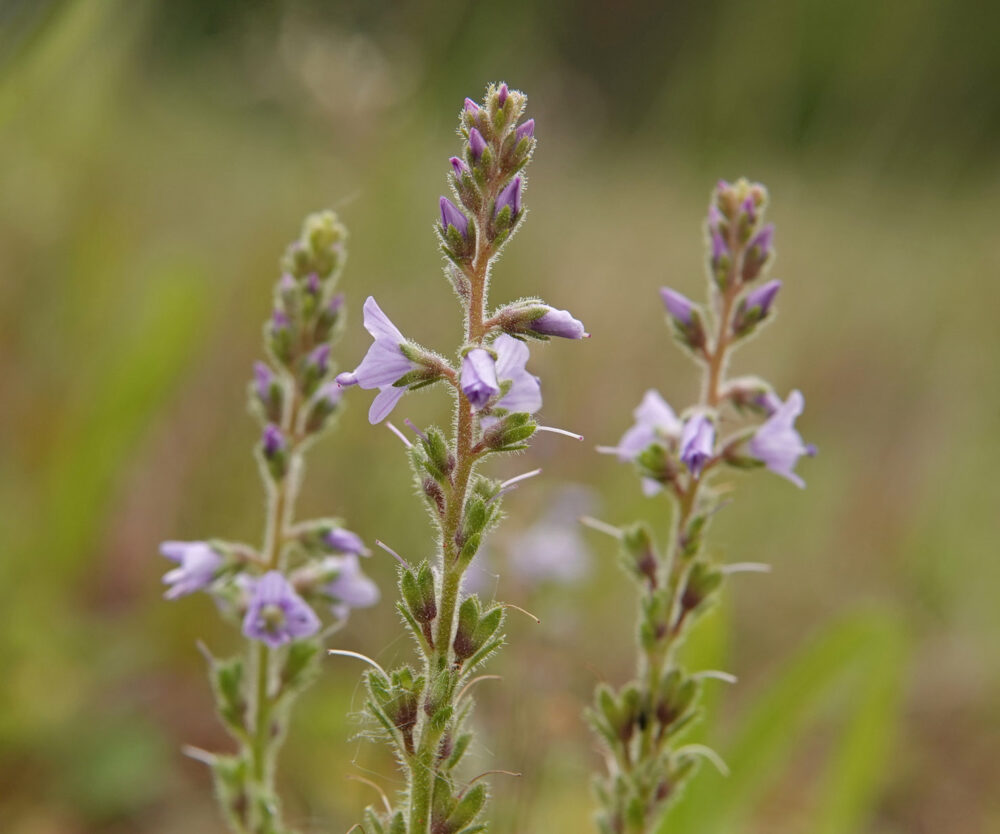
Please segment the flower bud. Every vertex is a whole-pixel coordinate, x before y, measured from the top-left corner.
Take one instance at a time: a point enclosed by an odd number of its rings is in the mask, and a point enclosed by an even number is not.
[[[757,278],[773,256],[773,246],[774,224],[768,224],[750,241],[743,261],[742,276],[743,282],[750,282]]]
[[[691,301],[681,294],[664,286],[660,291],[661,297],[674,325],[675,334],[681,343],[693,350],[699,350],[705,346],[706,338],[701,316],[699,311]]]
[[[697,479],[700,475],[705,465],[713,456],[715,436],[715,428],[711,419],[705,413],[696,413],[687,420],[682,431],[680,443],[680,459]]]
[[[343,387],[331,380],[320,387],[310,404],[305,423],[305,431],[311,434],[317,433],[328,425],[331,416],[339,409],[343,395]]]
[[[734,316],[732,328],[734,336],[738,338],[749,335],[769,314],[775,298],[782,285],[780,280],[772,280],[749,292],[740,303]]]
[[[495,396],[501,392],[497,379],[495,358],[488,350],[481,348],[474,348],[467,352],[463,358],[461,366],[460,386],[464,395],[475,410],[480,410]]]
[[[317,389],[319,385],[329,372],[330,368],[329,361],[331,349],[330,344],[326,343],[318,346],[306,356],[302,362],[300,373],[301,386],[303,393],[306,397],[311,396]]]
[[[287,473],[288,463],[288,453],[286,440],[281,430],[277,425],[270,423],[265,427],[262,437],[260,450],[263,460],[273,480],[278,481],[282,480]]]
[[[507,415],[489,426],[483,434],[482,445],[491,451],[513,451],[527,448],[525,441],[533,435],[536,429],[536,424],[530,414],[518,412]]]
[[[469,130],[469,136],[468,145],[470,158],[473,163],[478,163],[487,147],[487,144],[481,133],[475,127]]]
[[[521,212],[521,194],[522,178],[518,176],[502,189],[497,198],[494,213],[494,221],[499,228],[509,228],[513,226]]]
[[[252,396],[259,406],[266,421],[276,423],[281,421],[283,412],[284,390],[278,378],[267,364],[263,362],[255,362],[254,367],[254,380],[252,384]]]

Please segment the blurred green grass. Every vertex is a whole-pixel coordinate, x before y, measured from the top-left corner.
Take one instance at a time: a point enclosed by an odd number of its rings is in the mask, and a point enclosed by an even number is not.
[[[988,81],[996,54],[982,47],[997,21],[933,2],[905,15],[856,3],[832,23],[819,4],[787,2],[754,16],[735,4],[671,5],[672,24],[641,3],[631,24],[589,5],[567,18],[563,4],[494,6],[262,4],[237,13],[225,5],[73,2],[6,7],[0,86],[0,595],[0,821],[13,833],[218,831],[205,773],[178,753],[181,743],[222,746],[194,639],[204,637],[220,651],[236,644],[205,599],[161,602],[156,544],[166,536],[256,538],[262,514],[244,393],[279,254],[308,210],[333,205],[352,229],[345,284],[353,318],[336,355],[350,367],[366,348],[357,312],[370,291],[404,330],[432,347],[454,343],[458,326],[431,327],[455,312],[431,232],[459,102],[496,75],[528,91],[540,142],[526,201],[532,214],[495,274],[496,299],[536,292],[581,316],[595,336],[587,344],[536,350],[531,366],[546,379],[545,419],[603,443],[617,438],[646,386],[682,403],[695,392],[693,373],[671,344],[653,293],[664,282],[693,295],[701,290],[700,220],[713,180],[745,174],[770,185],[784,287],[781,316],[735,362],[807,397],[803,429],[822,451],[806,468],[807,491],[761,476],[714,525],[720,557],[773,562],[774,575],[739,580],[693,656],[736,672],[741,685],[713,695],[710,740],[735,766],[729,781],[704,770],[677,822],[713,809],[716,831],[980,832],[999,826],[997,607],[996,431],[1000,416],[996,231],[998,101]],[[497,831],[586,830],[588,772],[598,758],[578,716],[596,679],[622,680],[630,671],[631,593],[606,542],[594,542],[599,568],[583,587],[530,589],[513,582],[495,557],[497,590],[543,619],[512,623],[512,647],[495,664],[504,681],[481,689],[483,744],[475,762],[526,772],[523,780],[495,782]],[[359,669],[337,660],[305,699],[284,760],[292,816],[306,832],[346,830],[370,795],[347,775],[375,771],[390,788],[399,784],[378,748],[355,740]],[[418,559],[432,546],[394,439],[366,423],[367,398],[353,395],[339,431],[317,449],[301,512],[342,513],[361,532]],[[546,478],[510,498],[511,525],[525,523],[562,480],[593,484],[612,523],[644,515],[666,525],[623,467],[548,435],[521,463],[544,466]],[[388,662],[409,650],[386,606],[357,615],[341,642]],[[408,397],[406,412],[416,420],[445,420],[439,400]],[[393,568],[386,560],[372,569],[387,589]],[[774,750],[764,772],[749,746]],[[539,710],[517,709],[531,693]]]

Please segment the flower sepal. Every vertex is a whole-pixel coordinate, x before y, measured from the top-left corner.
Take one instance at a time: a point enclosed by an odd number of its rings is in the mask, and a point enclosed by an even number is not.
[[[530,414],[522,412],[515,412],[503,416],[484,431],[480,445],[484,451],[495,452],[520,451],[527,448],[527,440],[536,432],[537,424]]]

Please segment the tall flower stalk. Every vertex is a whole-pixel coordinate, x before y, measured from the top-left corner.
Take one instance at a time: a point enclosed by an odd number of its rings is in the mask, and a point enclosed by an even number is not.
[[[267,360],[256,363],[249,389],[250,410],[263,426],[256,452],[268,499],[262,546],[225,541],[165,542],[160,551],[178,565],[165,576],[168,600],[201,590],[211,594],[225,618],[239,626],[247,642],[245,653],[228,659],[216,659],[202,646],[208,660],[219,717],[238,747],[234,754],[217,754],[188,747],[187,752],[212,767],[223,814],[235,834],[286,834],[275,785],[275,763],[293,701],[315,675],[323,637],[343,623],[351,608],[373,605],[380,596],[377,587],[363,574],[358,557],[369,554],[361,539],[334,518],[295,523],[294,508],[303,473],[305,450],[332,424],[340,408],[342,391],[334,381],[330,352],[343,315],[343,297],[334,292],[345,258],[346,230],[331,211],[308,216],[299,240],[289,247],[282,261],[283,273],[274,290],[274,310],[263,331]],[[316,609],[328,609],[326,626]]]
[[[487,533],[499,520],[502,497],[520,478],[503,483],[478,473],[478,465],[490,456],[521,451],[539,427],[532,416],[542,404],[539,380],[524,367],[529,358],[528,340],[585,337],[583,326],[566,311],[557,310],[532,297],[490,311],[488,297],[492,264],[525,218],[523,171],[535,147],[534,120],[522,121],[526,97],[502,84],[489,87],[481,105],[467,99],[460,116],[461,155],[451,159],[450,185],[453,199],[440,197],[437,232],[446,261],[445,272],[459,299],[465,334],[453,363],[406,338],[371,297],[365,304],[365,325],[375,341],[356,371],[338,376],[340,384],[380,390],[368,413],[372,424],[383,420],[407,391],[441,382],[451,392],[455,409],[450,439],[438,427],[419,428],[406,421],[414,433],[412,441],[402,434],[419,491],[424,496],[437,533],[437,554],[433,561],[401,566],[397,608],[417,647],[418,663],[385,672],[378,668],[367,671],[368,709],[395,754],[406,779],[406,791],[383,813],[370,807],[357,827],[370,834],[471,834],[486,827],[478,821],[488,796],[484,782],[459,776],[459,765],[473,737],[467,726],[477,669],[503,644],[504,606],[462,594],[462,579]]]
[[[636,678],[617,690],[600,684],[588,719],[605,748],[606,774],[597,780],[599,829],[605,834],[646,834],[654,830],[666,807],[705,756],[725,768],[714,752],[701,745],[681,743],[683,732],[697,716],[701,690],[707,680],[735,681],[730,674],[712,671],[688,672],[677,660],[677,649],[701,614],[717,599],[724,576],[742,570],[767,570],[759,564],[716,564],[703,549],[709,520],[721,505],[717,479],[726,468],[751,469],[766,467],[802,487],[804,483],[794,470],[799,457],[816,453],[803,442],[793,425],[803,408],[803,395],[794,390],[783,403],[770,385],[758,377],[727,378],[727,367],[732,352],[773,316],[773,304],[781,282],[766,279],[774,258],[773,226],[763,224],[767,195],[763,186],[741,180],[733,184],[721,181],[713,193],[707,221],[708,302],[702,308],[675,290],[663,287],[661,294],[675,338],[702,371],[701,398],[679,417],[656,390],[649,390],[634,412],[635,422],[615,447],[598,449],[634,464],[646,496],[665,495],[673,507],[672,524],[665,549],[657,546],[650,525],[641,522],[621,529],[588,518],[584,521],[620,539],[624,568],[639,586],[638,667]]]

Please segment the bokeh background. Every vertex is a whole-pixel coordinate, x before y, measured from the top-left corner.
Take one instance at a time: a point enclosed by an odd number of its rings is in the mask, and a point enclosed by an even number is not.
[[[535,350],[532,367],[546,379],[545,421],[585,433],[586,445],[543,435],[520,464],[546,473],[510,497],[508,531],[494,540],[479,580],[542,619],[510,621],[512,647],[492,666],[505,680],[481,685],[479,767],[524,771],[524,778],[495,777],[497,833],[589,831],[588,773],[600,761],[579,714],[597,680],[623,681],[631,671],[632,590],[616,566],[613,542],[584,531],[568,548],[585,548],[581,570],[552,578],[509,556],[540,519],[570,528],[578,505],[615,524],[641,516],[666,529],[665,506],[641,499],[633,474],[590,449],[617,439],[647,386],[682,404],[697,392],[693,370],[671,343],[655,291],[664,282],[693,296],[702,291],[701,221],[714,180],[745,175],[770,185],[783,288],[780,320],[738,356],[735,366],[807,395],[802,430],[822,454],[804,465],[806,492],[768,475],[734,479],[739,499],[717,519],[712,535],[719,558],[772,562],[773,575],[740,577],[691,650],[692,661],[732,670],[741,684],[713,694],[711,724],[696,731],[731,763],[729,780],[705,768],[672,819],[672,832],[959,834],[1000,831],[1000,621],[998,560],[1000,176],[1000,5],[948,0],[790,0],[471,2],[144,0],[3,0],[0,16],[0,830],[14,834],[219,832],[206,771],[179,753],[182,743],[223,748],[195,638],[223,653],[239,644],[203,597],[163,603],[156,543],[167,537],[257,539],[263,514],[244,393],[281,252],[308,210],[335,207],[352,230],[350,261],[342,283],[354,313],[337,358],[351,368],[368,344],[356,311],[372,292],[406,333],[433,347],[455,344],[458,319],[431,233],[461,101],[501,79],[528,92],[539,144],[526,199],[532,213],[495,274],[496,300],[534,292],[582,317],[594,339]],[[358,735],[359,666],[336,659],[301,703],[282,762],[289,817],[305,832],[344,832],[375,794],[352,774],[399,786],[391,762]],[[418,561],[431,545],[396,439],[366,423],[367,396],[355,391],[340,427],[314,453],[301,512],[344,515],[369,541],[378,536]],[[356,615],[337,643],[389,663],[410,651],[388,603]],[[403,401],[415,420],[447,420],[441,396]],[[369,565],[391,597],[392,561],[378,556]]]

